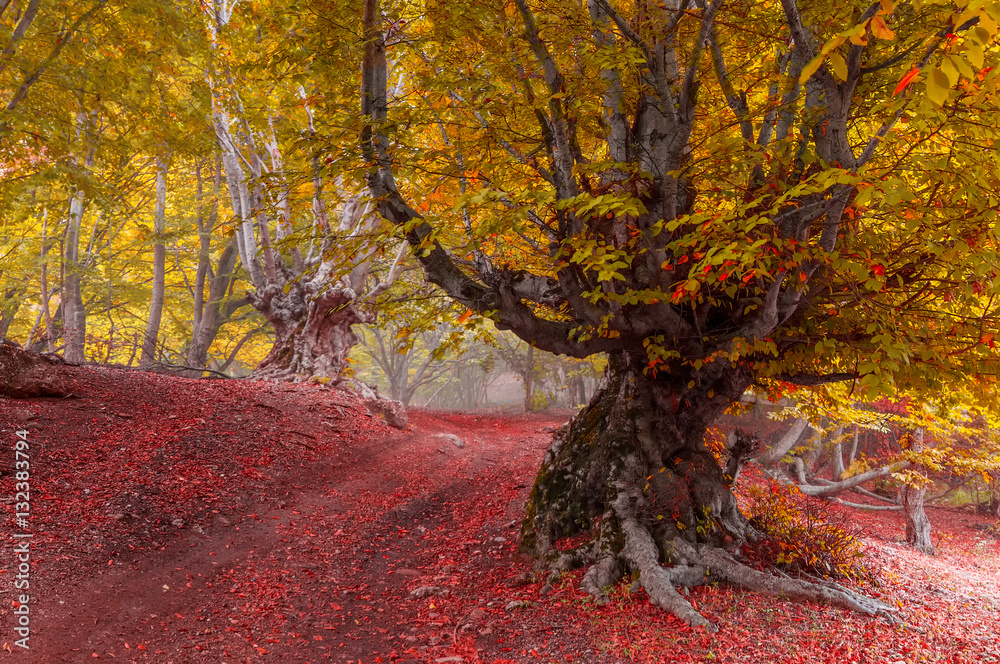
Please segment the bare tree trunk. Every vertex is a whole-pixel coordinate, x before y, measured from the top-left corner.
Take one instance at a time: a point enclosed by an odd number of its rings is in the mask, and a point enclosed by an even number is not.
[[[82,192],[76,192],[71,199],[64,250],[65,275],[62,292],[64,338],[65,342],[64,356],[67,361],[82,364],[85,360],[86,314],[82,298],[81,285],[81,274],[82,266],[79,253],[80,225],[86,202]]]
[[[215,223],[207,223],[204,217],[203,182],[202,169],[203,161],[199,161],[195,168],[196,184],[196,225],[199,236],[199,250],[194,289],[193,320],[192,335],[200,326],[204,305],[204,288],[210,265],[211,232],[214,228]],[[213,208],[213,212],[217,212],[221,164],[216,157],[215,174],[215,185]]]
[[[788,451],[795,447],[802,435],[808,429],[808,421],[804,419],[796,419],[788,430],[777,443],[762,453],[757,458],[758,462],[765,466],[771,465],[780,461]]]
[[[924,510],[924,500],[926,492],[926,486],[918,486],[907,484],[901,488],[901,499],[906,526],[906,539],[911,546],[924,553],[935,553],[930,538],[930,522]],[[917,453],[924,452],[924,428],[918,428],[912,434],[911,450]]]
[[[841,440],[843,436],[843,427],[837,427],[831,435],[833,442],[830,449],[831,461],[831,479],[835,481],[840,481],[845,473],[845,469],[843,461],[843,448]]]
[[[227,295],[235,279],[238,256],[237,241],[233,237],[224,249],[213,272],[210,253],[211,238],[218,219],[218,197],[221,192],[222,172],[222,160],[216,157],[213,175],[213,198],[206,220],[203,205],[199,202],[198,227],[200,239],[198,272],[196,278],[192,340],[186,354],[186,363],[193,367],[205,367],[208,360],[208,352],[224,323],[230,319],[236,310],[248,302],[245,297],[227,300]],[[208,286],[208,300],[203,299],[206,282]],[[199,193],[203,184],[199,181]]]
[[[41,257],[40,284],[42,300],[42,313],[44,317],[45,327],[45,335],[46,348],[49,353],[54,352],[54,331],[50,308],[51,293],[48,286],[48,282],[47,273],[48,269],[47,256],[48,247],[47,230],[47,209],[43,209],[42,224],[42,240]]]
[[[860,427],[856,424],[854,427],[854,432],[847,462],[847,467],[850,468],[855,462],[857,454],[860,434]]]
[[[192,341],[186,355],[186,360],[189,365],[195,367],[204,367],[207,362],[209,349],[214,342],[223,324],[230,319],[237,309],[247,303],[247,299],[242,297],[227,301],[226,297],[235,276],[237,256],[235,240],[230,240],[219,259],[215,273],[209,281],[209,295],[197,324],[193,331]]]
[[[27,289],[23,286],[16,287],[7,289],[2,295],[3,302],[0,305],[0,339],[6,339],[10,326],[14,320],[20,307]]]
[[[156,187],[154,217],[153,281],[149,314],[140,361],[140,368],[148,368],[156,363],[156,352],[158,335],[161,321],[165,290],[165,260],[166,250],[163,240],[165,230],[165,214],[167,166],[162,156],[157,156],[156,161]]]
[[[525,395],[524,400],[524,410],[527,412],[534,412],[533,388],[534,366],[534,347],[529,344],[526,356],[525,369],[522,375],[524,386]]]
[[[82,298],[81,283],[83,263],[80,259],[80,232],[82,219],[87,203],[84,193],[78,189],[71,196],[64,247],[64,264],[65,276],[62,289],[63,301],[63,324],[65,344],[64,356],[67,361],[75,363],[85,363],[86,327],[86,312]],[[77,140],[83,147],[89,139],[90,119],[85,113],[79,112],[77,116]],[[90,148],[83,166],[88,170],[92,168],[95,154],[94,148]]]

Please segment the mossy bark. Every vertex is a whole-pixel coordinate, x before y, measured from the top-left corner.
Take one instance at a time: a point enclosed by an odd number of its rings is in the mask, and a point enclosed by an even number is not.
[[[729,367],[705,372],[653,376],[643,373],[643,364],[623,354],[611,358],[605,380],[588,406],[561,432],[547,452],[530,496],[522,529],[522,549],[545,557],[557,539],[592,531],[623,494],[633,493],[636,510],[661,542],[681,536],[691,541],[721,542],[744,539],[748,527],[725,480],[722,468],[703,442],[708,426],[752,383],[748,370]]]

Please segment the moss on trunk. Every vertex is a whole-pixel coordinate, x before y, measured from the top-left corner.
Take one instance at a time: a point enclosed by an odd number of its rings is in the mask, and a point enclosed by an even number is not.
[[[703,442],[708,425],[750,384],[749,373],[738,368],[701,374],[651,376],[644,374],[642,364],[622,355],[612,358],[606,377],[591,402],[556,439],[546,454],[529,499],[522,527],[522,550],[545,557],[556,540],[592,531],[624,493],[634,492],[637,512],[658,540],[666,541],[679,535],[694,541],[740,540],[746,535],[746,524],[725,481],[722,468]]]

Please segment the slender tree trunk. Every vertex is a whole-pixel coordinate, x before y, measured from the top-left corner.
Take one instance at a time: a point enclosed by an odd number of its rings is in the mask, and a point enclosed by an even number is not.
[[[79,253],[81,219],[84,211],[86,202],[82,192],[76,192],[71,199],[64,250],[65,275],[62,292],[63,325],[65,346],[64,357],[69,362],[82,364],[85,360],[86,314],[83,302],[81,288],[81,274],[82,266]]]
[[[55,346],[55,339],[53,323],[50,310],[50,305],[51,293],[49,289],[47,273],[48,269],[47,256],[48,247],[47,230],[47,209],[44,209],[42,219],[42,242],[41,257],[40,284],[42,300],[42,312],[44,317],[45,329],[44,333],[47,352],[54,352]]]
[[[860,428],[858,425],[854,425],[854,432],[852,437],[852,441],[846,464],[848,469],[854,464],[856,459],[858,448],[860,433]]]
[[[65,275],[62,288],[63,322],[65,345],[64,356],[67,361],[82,364],[85,360],[86,330],[86,312],[83,301],[81,286],[83,263],[80,259],[80,234],[82,218],[88,203],[83,192],[78,189],[71,196],[64,247],[64,259],[63,264]],[[77,114],[77,140],[82,146],[89,139],[90,118],[83,112]],[[83,165],[88,170],[93,167],[95,150],[90,147]]]
[[[918,486],[907,484],[901,488],[901,499],[906,527],[906,539],[909,544],[923,553],[935,553],[930,538],[931,526],[924,510],[924,500],[926,492],[926,486]],[[911,450],[916,453],[921,453],[924,449],[924,431],[922,427],[913,432]]]
[[[534,366],[534,347],[529,345],[527,350],[525,371],[522,375],[524,386],[525,395],[524,400],[524,410],[527,412],[534,412],[533,388]]]
[[[199,246],[198,263],[196,271],[194,291],[193,316],[192,337],[200,326],[204,307],[204,288],[210,265],[211,232],[214,228],[214,223],[208,224],[204,217],[203,182],[202,168],[204,161],[199,161],[195,168],[196,184],[196,226],[199,237]],[[217,158],[216,163],[216,184],[213,208],[217,210],[219,173],[220,166]]]
[[[10,326],[14,320],[20,307],[27,289],[22,286],[7,289],[3,294],[3,301],[0,307],[0,339],[6,339]]]
[[[190,366],[204,367],[208,359],[208,350],[214,342],[222,326],[239,306],[243,306],[246,302],[245,297],[227,302],[226,297],[235,275],[237,257],[236,241],[231,239],[219,259],[215,273],[209,281],[209,294],[202,313],[194,330],[191,344],[187,351],[186,360]]]
[[[409,370],[409,363],[407,357],[395,352],[396,348],[390,344],[387,349],[388,353],[388,363],[384,371],[389,386],[390,398],[394,400],[400,401],[407,405],[403,400],[403,395],[405,391]]]
[[[203,217],[204,207],[199,204],[199,234],[200,238],[199,263],[196,279],[192,340],[186,354],[186,364],[195,367],[205,367],[208,360],[208,352],[223,325],[239,307],[248,301],[244,298],[226,301],[227,295],[235,278],[238,255],[237,242],[234,237],[224,249],[213,272],[211,267],[210,246],[212,234],[218,220],[218,202],[222,183],[221,158],[216,158],[213,176],[213,197],[207,219]],[[208,287],[208,300],[203,299],[206,280]]]
[[[165,262],[166,250],[163,240],[165,229],[166,178],[167,168],[164,158],[157,156],[156,161],[156,187],[154,217],[154,230],[155,236],[153,254],[153,281],[150,308],[140,362],[140,368],[147,368],[156,363],[156,352],[158,335],[161,321],[165,290]]]

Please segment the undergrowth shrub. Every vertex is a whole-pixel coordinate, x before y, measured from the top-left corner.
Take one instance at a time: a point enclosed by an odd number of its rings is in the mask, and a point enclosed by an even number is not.
[[[830,510],[826,505],[801,493],[795,485],[770,485],[749,488],[749,515],[752,524],[765,535],[762,539],[744,545],[743,552],[752,561],[763,567],[775,568],[790,574],[816,576],[831,579],[846,579],[878,585],[879,571],[865,557],[860,537],[861,530]]]

